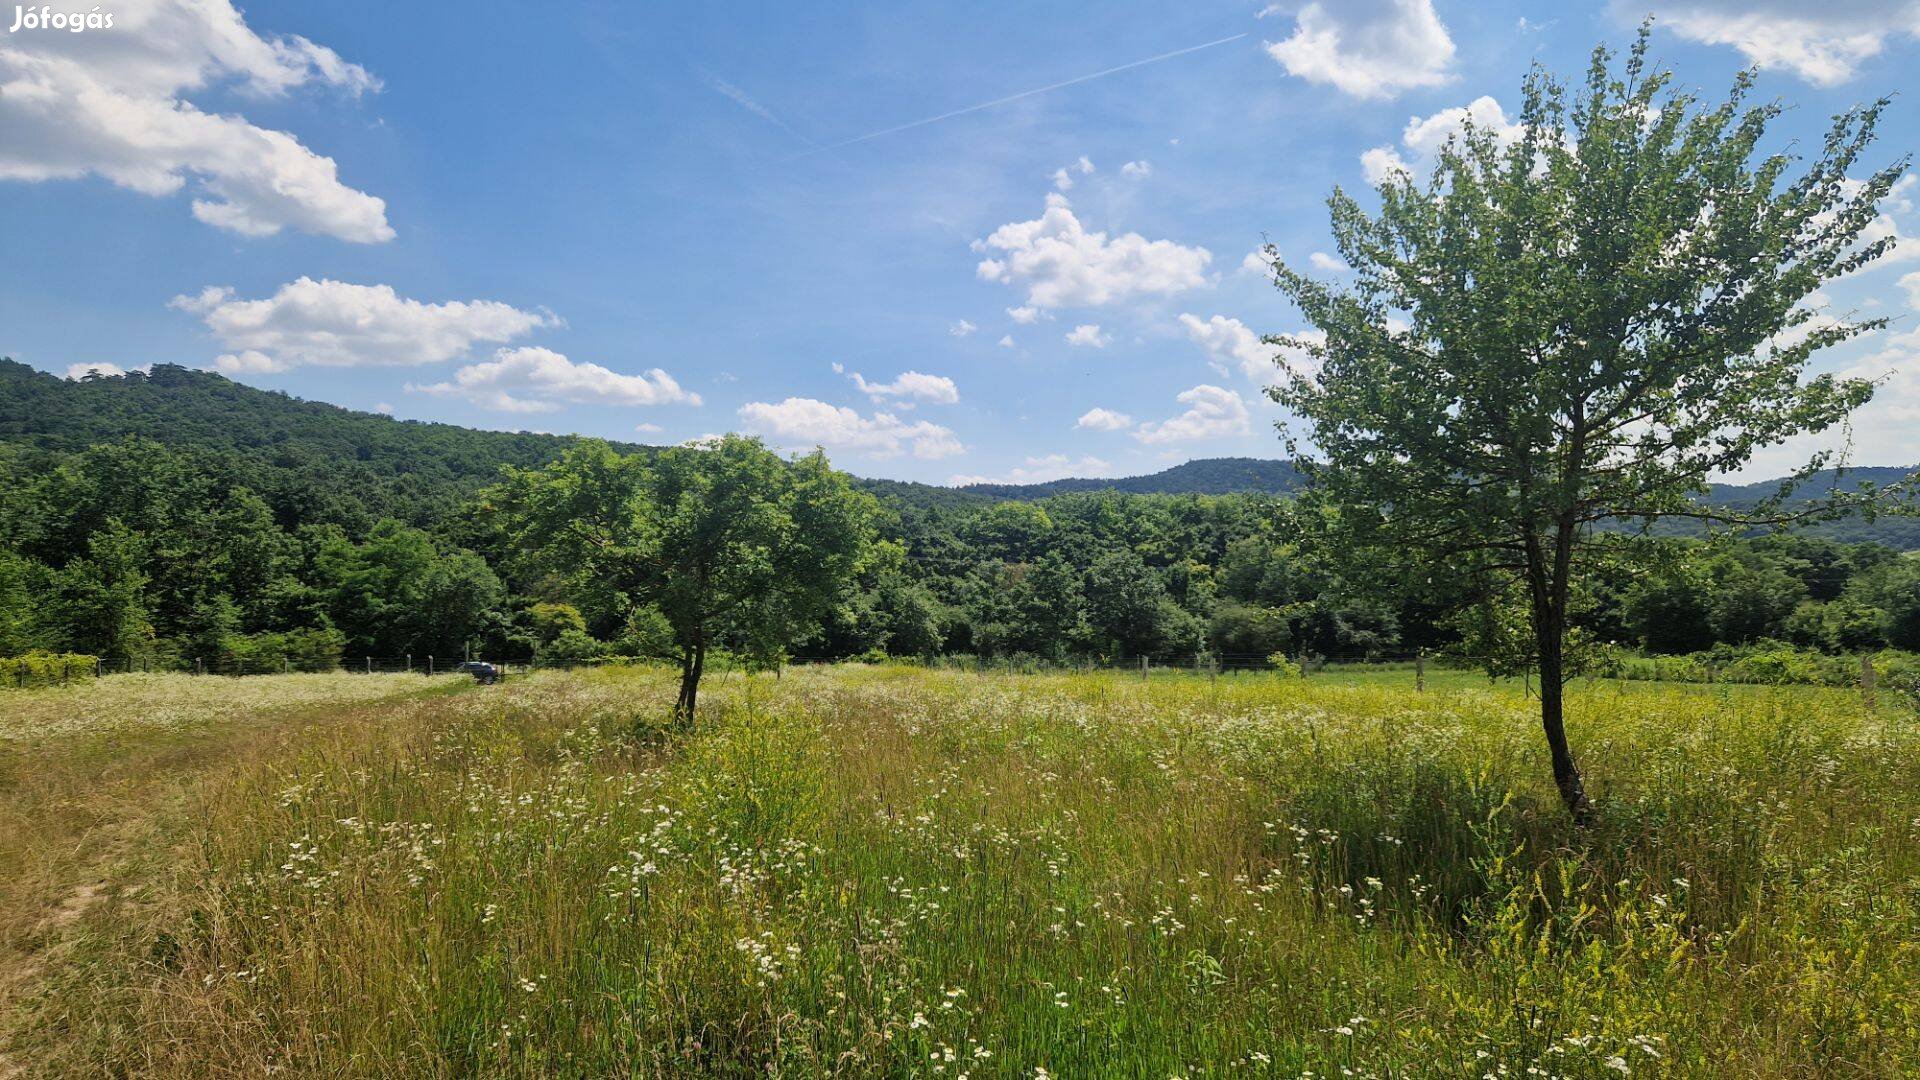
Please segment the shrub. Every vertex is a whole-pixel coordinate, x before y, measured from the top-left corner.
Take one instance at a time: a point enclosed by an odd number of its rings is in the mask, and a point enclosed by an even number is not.
[[[58,685],[94,677],[97,671],[98,658],[92,655],[72,653],[54,653],[43,650],[33,650],[21,656],[10,658],[0,658],[0,687],[18,688],[36,686]]]

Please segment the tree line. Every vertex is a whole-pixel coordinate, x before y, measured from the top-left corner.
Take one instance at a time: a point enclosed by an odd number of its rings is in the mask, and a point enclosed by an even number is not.
[[[648,584],[575,530],[583,520],[654,519],[670,504],[692,513],[685,488],[701,471],[668,483],[647,473],[661,457],[585,442],[559,463],[515,470],[508,479],[417,525],[311,497],[288,475],[259,480],[225,455],[133,438],[68,453],[10,456],[15,479],[0,492],[0,656],[42,648],[177,666],[243,660],[466,655],[566,659],[659,653],[659,600],[634,604]],[[829,564],[804,536],[768,535],[767,547],[809,562],[710,566],[705,591],[727,598],[728,618],[707,640],[717,651],[821,657],[970,655],[998,659],[1306,655],[1357,659],[1452,648],[1470,651],[1480,612],[1469,598],[1424,581],[1386,590],[1320,549],[1286,496],[1073,493],[1036,500],[943,505],[864,493],[820,459],[785,462],[746,439],[724,448],[754,470],[757,496],[836,521],[788,528],[847,541]],[[1624,565],[1591,578],[1574,605],[1573,626],[1589,639],[1667,655],[1776,640],[1831,653],[1920,646],[1920,561],[1881,545],[1789,536],[1712,542],[1673,538],[1654,572]],[[771,627],[753,597],[820,569],[833,574],[789,624]],[[607,474],[575,482],[576,496],[621,502],[550,504],[546,523],[528,520],[541,483],[592,468]],[[675,459],[705,468],[714,453],[693,450]],[[772,477],[810,478],[783,497]],[[716,497],[705,488],[691,504],[708,508]],[[754,574],[735,586],[717,575]]]

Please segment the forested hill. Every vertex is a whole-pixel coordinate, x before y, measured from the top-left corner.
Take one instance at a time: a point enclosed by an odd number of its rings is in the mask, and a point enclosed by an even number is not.
[[[394,419],[244,386],[217,374],[171,365],[156,365],[149,374],[69,380],[0,357],[0,441],[40,451],[70,453],[132,437],[147,438],[172,448],[242,458],[267,468],[350,479],[377,492],[397,485],[437,509],[495,479],[502,465],[534,466],[554,459],[573,440],[568,436],[486,431],[445,424]],[[1288,462],[1248,458],[1196,459],[1152,475],[1112,479],[1066,479],[1030,485],[976,485],[959,489],[880,479],[860,482],[875,494],[925,507],[955,509],[1011,499],[1030,500],[1071,492],[1110,490],[1136,494],[1278,493],[1297,488],[1298,476]],[[625,452],[640,449],[636,444],[614,444]]]
[[[1112,479],[1070,478],[1034,484],[973,484],[959,490],[1004,499],[1038,499],[1066,493],[1110,490],[1133,494],[1217,494],[1250,493],[1277,494],[1298,490],[1303,480],[1290,461],[1239,457],[1197,459],[1153,474]]]
[[[172,447],[256,454],[286,465],[312,460],[355,464],[385,476],[424,471],[452,479],[492,479],[502,464],[535,465],[555,458],[572,437],[478,430],[447,424],[396,419],[244,386],[217,374],[173,365],[155,365],[150,373],[68,380],[0,357],[0,440],[44,450],[72,452],[100,443],[140,436]]]
[[[0,357],[0,443],[16,447],[30,470],[50,460],[138,436],[200,458],[209,468],[265,494],[284,524],[313,519],[315,505],[331,508],[321,520],[397,518],[421,525],[440,519],[497,476],[502,465],[533,466],[555,459],[573,440],[571,436],[488,431],[361,412],[241,385],[214,373],[158,364],[147,374],[70,381]],[[954,488],[880,479],[862,480],[861,486],[888,500],[925,509],[964,510],[1006,500],[1036,500],[1069,493],[1112,491],[1130,494],[1279,494],[1298,489],[1302,478],[1289,461],[1238,457],[1194,460],[1153,474],[1112,479],[1068,478],[1037,484],[980,484]],[[1814,534],[1851,541],[1873,540],[1906,550],[1920,549],[1920,519],[1885,519],[1872,523],[1848,521],[1814,527]],[[1773,489],[1771,482],[1714,486],[1712,501],[1730,505],[1750,504]],[[1897,467],[1852,469],[1842,482],[1892,482],[1906,473]],[[1826,491],[1835,481],[1826,477],[1803,488],[1801,498]],[[644,449],[637,444],[615,443],[623,452]]]

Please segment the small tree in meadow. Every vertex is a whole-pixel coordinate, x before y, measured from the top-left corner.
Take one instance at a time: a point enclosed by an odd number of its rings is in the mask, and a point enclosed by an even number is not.
[[[729,436],[646,455],[621,456],[602,442],[587,442],[541,470],[513,470],[483,500],[516,546],[569,581],[574,592],[616,609],[633,621],[663,621],[667,629],[662,658],[679,664],[682,679],[674,713],[684,722],[692,720],[708,653],[715,648],[732,648],[752,657],[774,657],[810,629],[842,595],[871,536],[874,504],[818,453],[785,462],[755,439]]]
[[[1814,353],[1884,324],[1814,311],[1820,285],[1884,256],[1892,241],[1872,235],[1878,204],[1906,168],[1905,160],[1855,178],[1886,101],[1844,112],[1808,160],[1759,148],[1781,105],[1748,103],[1752,77],[1740,76],[1725,102],[1709,107],[1646,64],[1646,28],[1621,67],[1600,48],[1577,95],[1537,68],[1525,81],[1518,130],[1509,138],[1469,123],[1443,151],[1425,183],[1401,171],[1379,186],[1377,213],[1336,189],[1329,202],[1334,237],[1353,274],[1347,286],[1313,280],[1274,258],[1275,280],[1319,334],[1270,339],[1305,355],[1270,394],[1304,421],[1310,447],[1287,441],[1311,479],[1308,518],[1338,534],[1332,548],[1371,562],[1379,575],[1445,572],[1513,593],[1524,613],[1555,783],[1568,811],[1583,825],[1594,813],[1562,722],[1570,607],[1581,574],[1598,562],[1643,550],[1645,525],[1672,516],[1737,526],[1780,525],[1872,505],[1887,492],[1842,492],[1788,505],[1795,484],[1843,461],[1819,452],[1760,506],[1733,512],[1701,503],[1709,478],[1741,469],[1757,450],[1834,427],[1872,396],[1872,382],[1805,372]]]

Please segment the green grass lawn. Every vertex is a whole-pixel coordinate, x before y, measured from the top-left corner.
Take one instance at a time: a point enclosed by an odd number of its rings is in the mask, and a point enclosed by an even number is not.
[[[11,894],[11,989],[0,1006],[5,1063],[29,1075],[1283,1077],[1899,1076],[1920,1071],[1920,724],[1888,704],[1871,716],[1848,691],[1577,682],[1568,718],[1603,824],[1577,835],[1562,818],[1524,688],[1437,669],[1417,695],[1409,671],[1343,671],[1296,681],[1264,675],[996,675],[846,666],[712,679],[696,730],[670,731],[671,674],[647,669],[587,671],[328,703],[317,682],[299,711],[224,714],[196,759],[109,816],[141,845],[92,864],[34,854],[74,837],[22,830],[0,856],[43,867],[35,896]],[[77,719],[35,743],[42,760],[99,748]],[[21,783],[0,790],[0,812],[48,816],[56,807]]]

